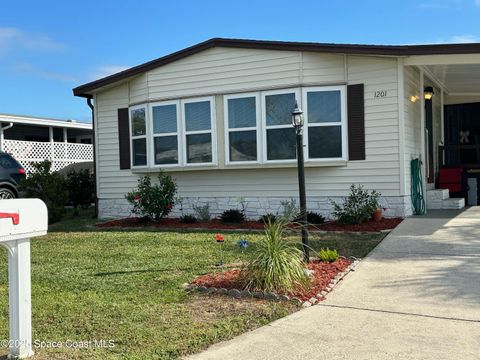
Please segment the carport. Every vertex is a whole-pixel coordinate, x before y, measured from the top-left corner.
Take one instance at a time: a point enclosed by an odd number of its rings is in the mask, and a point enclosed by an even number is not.
[[[450,189],[450,195],[465,199],[467,205],[480,205],[480,54],[439,54],[437,55],[415,55],[404,58],[403,63],[406,69],[413,68],[418,69],[420,75],[419,84],[419,94],[425,95],[418,97],[421,103],[420,112],[421,129],[424,129],[424,136],[419,136],[421,156],[423,160],[423,172],[426,181],[425,190]],[[452,179],[442,180],[442,168],[453,169],[459,169],[457,185],[448,184]],[[443,194],[439,192],[431,192],[427,198],[434,199],[442,198]],[[431,100],[426,99],[428,91],[433,91]],[[429,208],[434,209],[439,207],[431,204]]]

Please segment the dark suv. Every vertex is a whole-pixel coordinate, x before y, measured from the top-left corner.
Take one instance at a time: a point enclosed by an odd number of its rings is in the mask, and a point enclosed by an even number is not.
[[[20,182],[25,176],[25,170],[11,155],[1,152],[0,153],[0,200],[5,199],[9,199],[18,197],[17,187]]]

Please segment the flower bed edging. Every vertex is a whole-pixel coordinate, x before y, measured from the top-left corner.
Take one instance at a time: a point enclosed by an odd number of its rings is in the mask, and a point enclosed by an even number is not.
[[[326,289],[321,291],[313,297],[303,302],[298,297],[291,297],[287,295],[270,292],[263,292],[244,290],[208,287],[185,283],[184,288],[189,291],[195,291],[200,293],[217,294],[229,296],[236,298],[255,298],[273,301],[290,301],[305,308],[309,307],[323,301],[326,297],[334,288],[349,272],[354,271],[360,260],[352,257],[353,262],[342,272],[339,272],[330,282]]]

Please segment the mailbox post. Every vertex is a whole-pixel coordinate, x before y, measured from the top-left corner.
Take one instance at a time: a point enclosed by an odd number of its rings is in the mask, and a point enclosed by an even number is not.
[[[25,358],[33,355],[31,333],[31,287],[30,238],[45,235],[48,227],[48,217],[46,205],[40,199],[13,199],[11,200],[0,200],[0,244],[7,248],[8,252],[9,310],[9,327],[10,337],[9,356],[16,358]]]

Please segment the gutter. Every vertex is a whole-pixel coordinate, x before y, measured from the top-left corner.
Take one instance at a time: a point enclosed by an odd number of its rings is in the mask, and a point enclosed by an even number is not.
[[[92,131],[93,159],[93,164],[94,186],[94,218],[98,218],[98,208],[97,185],[97,181],[96,158],[96,142],[95,123],[94,106],[92,103],[92,97],[90,96],[91,97],[87,97],[87,104],[91,110],[92,127]]]

